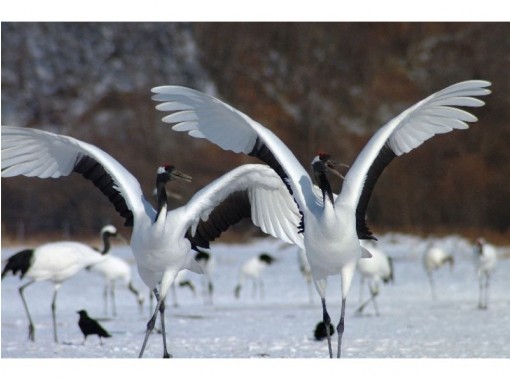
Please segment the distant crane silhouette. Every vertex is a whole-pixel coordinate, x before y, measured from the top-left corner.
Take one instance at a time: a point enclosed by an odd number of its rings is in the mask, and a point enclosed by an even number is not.
[[[497,263],[497,254],[494,246],[486,242],[485,238],[478,238],[474,246],[474,261],[479,281],[479,296],[478,309],[487,309],[488,307],[489,284],[491,275]]]
[[[178,307],[179,306],[176,287],[184,288],[188,288],[195,297],[196,293],[195,287],[191,280],[187,279],[188,274],[188,270],[181,270],[177,275],[174,281],[171,286],[172,297],[173,301],[173,307]]]
[[[365,280],[368,280],[368,285],[370,292],[370,296],[366,301],[362,302],[360,297],[360,306],[357,308],[356,313],[361,314],[370,301],[372,301],[376,315],[380,315],[375,298],[379,295],[379,289],[381,281],[385,283],[392,282],[394,281],[393,259],[372,244],[363,243],[363,246],[372,254],[372,258],[361,258],[358,262],[357,269],[361,275],[360,290],[360,296],[362,291]]]
[[[115,296],[115,286],[117,282],[121,282],[134,296],[141,312],[143,311],[143,305],[145,298],[138,288],[136,288],[133,283],[131,267],[126,261],[116,256],[110,254],[105,260],[97,264],[91,266],[86,268],[97,273],[104,277],[105,282],[103,294],[104,304],[104,311],[107,316],[108,314],[108,298],[110,298],[111,304],[111,308],[113,316],[117,315]]]
[[[237,286],[235,287],[234,294],[236,298],[239,298],[240,296],[241,289],[246,279],[251,279],[253,286],[253,292],[252,294],[255,299],[258,288],[261,300],[264,296],[264,289],[262,277],[261,278],[262,273],[266,268],[274,263],[276,259],[267,253],[263,253],[251,258],[244,263],[239,272],[239,278]]]
[[[454,258],[452,254],[448,254],[441,248],[433,245],[428,247],[424,253],[423,258],[423,265],[428,277],[432,295],[433,299],[437,299],[437,296],[435,284],[433,277],[433,272],[437,270],[448,263],[450,267],[450,270],[452,270],[454,265]]]
[[[203,274],[201,277],[202,287],[202,292],[205,303],[212,305],[213,301],[214,285],[212,279],[212,274],[215,268],[215,262],[213,257],[211,253],[204,250],[199,250],[195,255],[195,260],[199,265],[202,268]]]

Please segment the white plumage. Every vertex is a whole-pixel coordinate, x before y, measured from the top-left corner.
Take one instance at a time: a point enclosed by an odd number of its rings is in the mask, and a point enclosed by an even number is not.
[[[379,176],[393,158],[408,152],[436,134],[467,128],[467,122],[477,121],[474,116],[456,107],[479,107],[485,103],[473,97],[488,95],[490,82],[475,80],[454,84],[426,98],[406,110],[378,130],[358,156],[345,177],[341,192],[335,201],[325,174],[332,171],[333,162],[325,155],[318,156],[312,162],[315,176],[323,193],[322,202],[318,203],[310,176],[285,144],[272,132],[243,113],[215,98],[192,89],[176,86],[155,87],[153,99],[159,102],[157,109],[171,113],[163,118],[164,122],[174,124],[173,130],[186,132],[194,137],[205,138],[224,149],[257,157],[269,164],[280,176],[287,185],[301,213],[304,224],[304,234],[294,242],[305,249],[313,273],[314,283],[322,301],[324,321],[328,326],[330,319],[326,306],[325,294],[328,275],[342,274],[342,308],[338,330],[338,343],[337,358],[341,355],[341,343],[344,326],[345,302],[357,261],[364,254],[358,240],[374,238],[365,223],[365,215],[372,190]],[[292,240],[292,236],[286,235],[279,228],[268,230],[271,234]],[[328,350],[332,358],[331,340],[328,334]]]
[[[495,247],[487,242],[484,238],[478,238],[473,249],[473,256],[479,282],[479,299],[478,308],[483,309],[488,309],[488,300],[490,280],[491,275],[497,263],[497,253]]]
[[[428,277],[432,295],[433,299],[437,298],[435,283],[433,279],[433,273],[440,268],[449,262],[450,270],[452,270],[454,263],[454,258],[452,254],[447,254],[444,250],[439,247],[432,245],[426,249],[423,255],[423,265]]]
[[[297,252],[298,264],[300,272],[303,276],[307,284],[308,292],[309,303],[313,303],[313,297],[312,280],[313,282],[312,272],[306,256],[306,253],[304,249],[298,248]]]
[[[90,270],[99,274],[103,277],[105,282],[103,294],[104,302],[104,311],[107,316],[108,314],[108,298],[110,298],[112,314],[115,316],[117,315],[115,297],[115,285],[119,282],[129,290],[135,297],[141,312],[142,311],[144,300],[144,295],[133,285],[131,266],[124,260],[111,254],[101,262],[90,267]]]
[[[357,313],[361,313],[367,304],[372,300],[376,315],[380,315],[376,301],[376,298],[379,294],[381,282],[387,283],[389,282],[393,282],[394,278],[392,259],[374,245],[369,245],[366,243],[362,243],[362,246],[369,251],[372,257],[368,258],[361,258],[358,262],[357,268],[361,276],[360,285],[360,304],[356,311]],[[368,283],[368,287],[370,292],[370,297],[363,302],[361,297],[364,283],[367,279]]]
[[[259,293],[260,299],[264,299],[264,287],[262,274],[267,267],[273,264],[275,260],[273,257],[266,253],[262,253],[247,260],[240,268],[239,273],[238,283],[234,291],[235,298],[239,298],[242,287],[247,279],[252,280],[252,297],[255,298],[258,289]]]
[[[216,262],[213,255],[209,252],[202,250],[196,253],[195,259],[201,268],[202,268],[203,276],[201,276],[202,295],[205,304],[213,305],[213,295],[214,291],[213,274],[215,270],[216,266]]]
[[[282,214],[279,208],[261,211],[254,205],[288,202],[287,190],[273,170],[265,165],[244,165],[227,173],[196,193],[187,204],[168,212],[165,185],[169,180],[180,179],[189,181],[190,177],[178,171],[170,165],[160,167],[156,174],[156,185],[159,205],[155,209],[145,198],[138,182],[118,161],[97,147],[73,138],[30,128],[2,127],[2,177],[10,177],[19,175],[57,178],[77,172],[93,182],[105,194],[125,220],[125,225],[133,227],[130,246],[136,260],[138,271],[143,281],[154,293],[158,301],[152,317],[148,323],[145,337],[139,356],[143,355],[147,341],[156,321],[158,310],[161,315],[163,344],[163,357],[170,357],[167,349],[164,321],[164,299],[178,272],[183,269],[201,272],[200,266],[194,261],[191,250],[198,247],[209,248],[209,242],[218,237],[224,230],[244,217],[250,217],[266,231],[273,232],[284,239],[295,240],[299,215],[295,206],[294,212]],[[260,212],[268,212],[273,216],[269,218]],[[270,224],[275,221],[279,221],[277,227]],[[287,204],[286,212],[293,205]]]

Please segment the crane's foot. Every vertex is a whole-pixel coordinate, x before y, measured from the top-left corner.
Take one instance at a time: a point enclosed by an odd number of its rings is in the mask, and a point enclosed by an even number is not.
[[[29,326],[29,330],[28,337],[30,341],[35,342],[35,329],[33,325],[31,323]]]

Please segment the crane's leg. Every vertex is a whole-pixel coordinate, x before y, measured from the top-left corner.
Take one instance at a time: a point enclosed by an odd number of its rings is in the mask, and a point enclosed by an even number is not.
[[[428,273],[428,276],[431,289],[432,296],[433,300],[437,300],[437,297],[435,287],[435,282],[434,284],[432,273]]]
[[[143,313],[143,307],[144,299],[140,296],[140,292],[136,289],[132,283],[133,282],[129,282],[128,286],[128,290],[134,294],[136,298],[139,305],[140,311],[140,313]]]
[[[360,279],[359,296],[359,304],[361,305],[363,302],[363,294],[364,282],[364,278],[362,275]]]
[[[264,285],[262,279],[260,279],[259,282],[260,294],[260,298],[263,299],[265,298],[264,289]]]
[[[104,307],[104,314],[107,315],[108,315],[108,286],[109,285],[105,284],[103,293]]]
[[[379,316],[378,305],[377,307],[376,297],[378,296],[379,292],[379,287],[377,282],[372,282],[369,287],[371,295],[372,303],[373,303],[376,316]]]
[[[146,332],[145,336],[140,353],[139,354],[139,358],[142,358],[148,339],[151,333],[154,328],[156,321],[158,312],[160,307],[160,304],[159,299],[158,302],[154,311],[151,318],[150,319],[147,324]],[[157,292],[157,289],[153,289],[153,292],[157,300],[159,296]]]
[[[212,305],[213,303],[213,295],[214,289],[213,284],[211,279],[209,279],[208,282],[208,300],[209,300],[208,304]]]
[[[355,314],[359,315],[360,314],[361,314],[368,303],[373,300],[374,297],[372,293],[371,296],[356,309]]]
[[[378,294],[378,292],[374,293],[373,293],[371,298],[373,303],[376,316],[378,316],[380,315],[377,304],[376,299],[376,298]]]
[[[27,303],[24,297],[23,293],[24,289],[35,282],[35,280],[33,280],[19,288],[19,293],[21,297],[24,306],[29,322],[29,332],[28,336],[30,341],[35,341],[35,330],[33,322],[31,318]]]
[[[360,315],[363,311],[367,304],[372,300],[373,296],[372,292],[371,292],[371,296],[366,300],[363,303],[361,298],[362,294],[362,289],[360,289],[360,306],[356,309],[355,313],[356,315]],[[363,276],[361,280],[360,287],[362,288],[364,284],[364,281]],[[369,285],[369,290],[371,291],[370,284]]]
[[[485,287],[484,304],[484,309],[487,309],[488,307],[489,288],[490,281],[490,277],[488,273],[487,273],[485,277]]]
[[[114,290],[115,285],[113,282],[111,285],[110,292],[110,296],[112,304],[113,316],[117,316],[116,308],[115,293],[115,288]]]
[[[164,298],[160,298],[159,293],[155,293],[159,305],[159,309],[161,321],[162,336],[163,342],[163,350],[164,348],[163,358],[170,358],[173,356],[168,353],[167,346],[166,338],[165,321],[165,314],[164,316],[165,309],[165,305]]]
[[[60,284],[55,284],[51,307],[52,311],[53,329],[54,335],[54,339],[55,343],[58,343],[57,329],[56,314],[56,300],[59,288],[60,288]]]
[[[310,278],[309,280],[307,280],[308,293],[309,299],[309,303],[312,304],[313,304],[313,292],[311,280]]]
[[[355,271],[357,260],[353,260],[344,266],[341,271],[342,281],[341,279],[342,289],[342,302],[340,320],[336,328],[338,336],[337,358],[341,358],[341,347],[344,327],[346,300]]]
[[[479,300],[478,307],[479,309],[483,309],[483,296],[484,288],[483,279],[483,275],[479,275]]]
[[[321,297],[322,306],[323,312],[323,321],[325,325],[326,330],[326,334],[328,345],[328,347],[330,358],[333,358],[333,354],[331,342],[330,329],[329,327],[331,322],[331,319],[327,311],[326,302],[324,297]]]
[[[234,290],[234,294],[236,299],[239,299],[240,296],[241,286],[239,283],[235,288]]]
[[[346,298],[344,297],[342,298],[341,315],[340,320],[338,325],[337,326],[338,341],[337,354],[337,358],[341,358],[341,350],[342,338],[344,330],[345,309],[346,303]]]

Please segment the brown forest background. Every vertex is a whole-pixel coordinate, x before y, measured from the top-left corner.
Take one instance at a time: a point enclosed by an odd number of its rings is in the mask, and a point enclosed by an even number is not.
[[[2,124],[40,128],[70,135],[99,146],[116,158],[139,179],[146,194],[153,193],[156,166],[169,161],[195,178],[191,184],[171,184],[171,190],[182,195],[182,200],[173,200],[173,207],[185,202],[197,190],[236,165],[253,161],[249,158],[223,151],[211,144],[174,132],[159,120],[163,115],[155,109],[149,93],[152,87],[167,84],[179,84],[210,92],[243,111],[275,132],[291,149],[306,168],[318,150],[327,151],[342,162],[350,163],[376,129],[413,103],[446,86],[466,79],[485,79],[491,81],[493,94],[485,98],[487,105],[474,111],[479,119],[468,131],[458,131],[435,138],[416,150],[392,163],[378,182],[367,213],[374,231],[410,231],[418,233],[460,233],[466,235],[490,234],[508,242],[510,233],[510,24],[506,23],[2,23]],[[78,175],[56,180],[17,178],[2,179],[2,238],[21,239],[40,236],[94,237],[105,222],[122,225],[122,220],[98,190]],[[256,229],[244,224],[234,230],[234,237],[258,234]],[[334,185],[339,192],[341,182]]]

